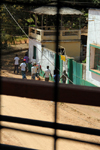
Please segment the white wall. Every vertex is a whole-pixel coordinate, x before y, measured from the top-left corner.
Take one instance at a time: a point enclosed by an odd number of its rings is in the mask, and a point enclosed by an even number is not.
[[[49,70],[50,69],[52,74],[54,74],[55,62],[55,55],[54,51],[49,50],[45,48],[44,47],[42,52],[41,59],[41,63],[42,69],[44,72],[47,68],[47,66],[49,66]]]
[[[88,31],[87,46],[87,51],[86,66],[86,80],[90,82],[95,85],[100,87],[100,75],[97,74],[90,71],[89,70],[89,44],[95,44],[100,45],[100,9],[90,9],[88,13]]]
[[[48,65],[50,69],[52,74],[54,73],[55,58],[55,54],[54,51],[48,50],[50,49],[42,48],[41,43],[33,39],[29,39],[29,57],[30,63],[33,57],[33,46],[36,46],[37,51],[36,54],[36,63],[39,62],[40,62],[42,69],[44,72],[46,69]]]
[[[33,39],[29,39],[29,59],[30,63],[33,57],[33,46],[36,46],[36,50],[37,48],[36,53],[36,57],[37,55],[36,60],[36,64],[38,62],[40,57],[41,57],[41,51],[42,47],[41,49],[41,43]]]

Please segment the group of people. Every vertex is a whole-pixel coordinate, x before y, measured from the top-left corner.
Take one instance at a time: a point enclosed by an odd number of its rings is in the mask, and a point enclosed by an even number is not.
[[[35,80],[36,76],[38,80],[40,80],[40,76],[41,66],[39,62],[37,64],[34,62],[32,67],[31,68],[31,79]]]
[[[19,71],[18,67],[20,66],[21,71],[22,75],[22,78],[25,79],[26,77],[26,72],[28,72],[28,67],[29,59],[26,53],[21,64],[20,63],[20,59],[16,53],[16,55],[14,59],[14,67],[15,65],[14,70],[14,74],[17,69],[17,73],[18,75]],[[67,73],[66,75],[66,70],[64,70],[62,75],[60,78],[59,72],[56,68],[56,70],[54,70],[54,76],[52,76],[51,71],[49,68],[49,66],[47,66],[47,68],[44,73],[43,77],[45,77],[45,81],[49,82],[47,81],[49,81],[49,77],[50,75],[52,79],[52,77],[54,78],[54,82],[57,82],[55,81],[59,82],[60,80],[61,78],[62,80],[63,81],[61,82],[66,83],[66,81],[68,77]],[[31,79],[35,80],[37,76],[37,79],[40,80],[40,71],[42,71],[41,66],[39,62],[36,64],[34,57],[33,58],[31,64],[32,64],[31,71]]]
[[[66,74],[66,70],[64,70],[62,76],[60,78],[59,71],[58,70],[54,70],[54,74],[53,79],[54,77],[54,81],[55,83],[57,79],[58,84],[61,78],[62,80],[63,81],[61,82],[66,83],[66,81],[68,77],[67,72]],[[50,75],[52,79],[52,76],[51,72],[49,68],[49,66],[47,66],[47,69],[46,69],[44,74],[43,77],[45,76],[45,81],[49,81],[49,77]]]
[[[22,63],[20,64],[20,59],[16,53],[16,56],[14,57],[14,73],[15,73],[15,71],[17,71],[17,75],[19,73],[19,66],[20,66],[21,72],[22,73],[22,77],[23,79],[26,78],[26,73],[28,71],[28,61],[29,61],[29,59],[27,55],[24,56]],[[19,64],[20,64],[20,65]]]
[[[26,77],[26,72],[28,72],[28,68],[29,58],[27,55],[27,53],[26,53],[21,64],[20,63],[20,59],[16,53],[16,56],[14,58],[14,74],[16,70],[18,75],[19,72],[19,67],[20,67],[22,75],[22,78],[25,79]],[[35,77],[39,78],[37,79],[40,80],[39,73],[40,75],[41,66],[39,62],[36,64],[37,63],[33,60],[35,60],[33,56],[33,58],[31,64],[32,64],[31,71],[31,78],[35,80]]]

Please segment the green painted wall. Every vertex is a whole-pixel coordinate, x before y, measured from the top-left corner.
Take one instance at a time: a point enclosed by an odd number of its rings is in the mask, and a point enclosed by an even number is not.
[[[61,55],[60,58],[60,78],[63,73],[63,60],[61,60]],[[63,79],[60,79],[61,83],[63,83],[62,80]]]
[[[72,59],[68,59],[68,76],[71,81],[76,85],[80,85],[89,86],[97,87],[97,86],[83,79],[82,78],[82,66],[83,68],[82,64],[77,62]],[[69,80],[68,83],[69,84],[70,84]]]
[[[63,72],[63,60],[61,60],[61,55],[59,55],[59,66],[58,64],[59,68],[58,66],[60,76],[60,78]],[[55,55],[55,67],[56,65],[56,53]],[[61,82],[62,84],[62,79],[60,80]]]
[[[81,85],[88,86],[98,87],[96,85],[92,84],[89,82],[85,80],[81,79]]]
[[[73,70],[73,62],[72,64],[73,59],[71,58],[70,60],[68,57],[68,76],[71,81],[73,81],[73,72],[72,74]],[[68,79],[68,84],[73,84],[69,81]]]
[[[77,63],[77,62],[73,60],[72,62],[73,68],[72,75],[73,73],[72,77],[73,75],[73,83],[79,85],[81,85],[82,73],[82,64],[81,63]]]

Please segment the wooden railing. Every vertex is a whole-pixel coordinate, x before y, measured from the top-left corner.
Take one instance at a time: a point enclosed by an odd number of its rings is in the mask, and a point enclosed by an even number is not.
[[[54,28],[54,31],[51,27],[48,31],[47,28],[43,29],[30,27],[29,32],[29,36],[32,38],[40,41],[45,40],[55,40],[56,35],[56,31]],[[59,30],[59,34],[60,40],[78,40],[82,37],[81,36],[80,32],[81,34],[80,30]]]

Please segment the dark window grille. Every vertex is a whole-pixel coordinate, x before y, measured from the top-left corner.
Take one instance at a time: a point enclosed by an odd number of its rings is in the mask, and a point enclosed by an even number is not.
[[[39,126],[56,129],[54,135],[52,135],[34,132],[30,131],[22,130],[16,128],[12,128],[5,126],[0,125],[0,129],[2,129],[4,128],[18,131],[27,132],[33,134],[37,134],[45,136],[52,136],[54,139],[54,150],[56,150],[56,142],[58,138],[75,141],[85,143],[96,145],[99,145],[100,147],[100,143],[96,143],[83,140],[79,140],[70,138],[66,138],[62,136],[57,136],[56,131],[58,129],[76,132],[81,133],[85,133],[87,134],[100,136],[100,130],[98,129],[94,129],[77,126],[68,125],[62,124],[57,123],[57,103],[60,99],[61,102],[65,102],[79,104],[96,106],[100,106],[100,88],[89,87],[69,85],[62,85],[64,84],[59,85],[59,100],[58,97],[58,85],[57,80],[56,78],[55,87],[53,83],[46,83],[42,84],[41,81],[32,82],[27,80],[28,81],[17,79],[16,79],[1,77],[1,94],[16,96],[31,98],[41,99],[46,100],[54,100],[55,102],[55,115],[54,113],[55,118],[55,122],[48,122],[36,120],[26,119],[16,117],[0,115],[0,121],[13,122],[21,124],[25,124]],[[59,38],[58,40],[59,30],[59,9],[60,5],[59,4],[59,0],[58,0],[57,9],[57,23],[56,42],[56,69],[58,68],[59,60],[58,50],[58,46]],[[13,145],[0,144],[0,149],[3,150],[30,150],[32,149],[22,147],[12,146]],[[15,90],[18,89],[18,87],[22,89],[24,90],[22,91]],[[35,93],[33,93],[34,87],[37,89]],[[40,91],[38,90],[40,89],[43,91],[40,93],[36,93]],[[27,91],[28,88],[28,92],[26,94],[24,91]],[[19,4],[23,4],[22,2],[18,2]],[[45,90],[45,95],[43,94],[44,92]],[[7,2],[11,4],[9,1]],[[15,3],[13,2],[12,2],[13,4]],[[37,4],[35,3],[34,3],[35,5]],[[30,3],[25,3],[28,4]],[[10,89],[9,87],[10,84]],[[63,95],[63,100],[62,98]],[[67,96],[67,100],[66,98]],[[96,102],[95,100],[96,98]]]

